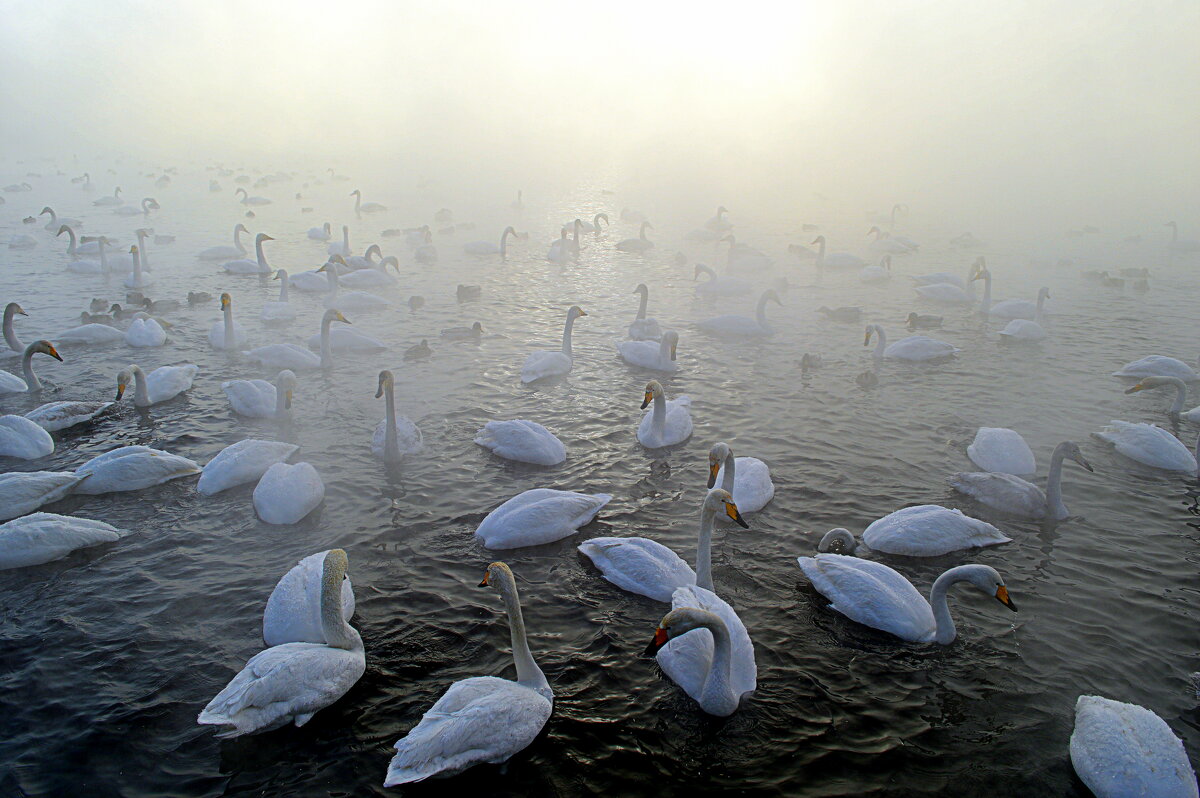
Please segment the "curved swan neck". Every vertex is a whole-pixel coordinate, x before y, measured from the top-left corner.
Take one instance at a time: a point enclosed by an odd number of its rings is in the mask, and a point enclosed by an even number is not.
[[[711,632],[713,639],[713,656],[703,689],[703,693],[707,698],[720,696],[722,700],[731,702],[736,706],[739,697],[734,695],[731,682],[732,650],[731,638],[727,626],[714,614],[715,623],[710,622],[703,625]]]
[[[956,628],[948,606],[947,593],[950,586],[960,581],[968,581],[968,576],[962,571],[971,566],[959,566],[948,570],[938,577],[931,590],[929,602],[935,618],[935,642],[946,646],[956,638]]]
[[[32,359],[34,354],[33,343],[25,348],[22,360],[22,368],[28,391],[33,392],[42,390],[43,386],[40,380],[34,372],[32,365]]]
[[[1062,442],[1055,449],[1052,455],[1048,475],[1046,497],[1046,520],[1054,520],[1068,516],[1068,511],[1062,500],[1061,484],[1063,464],[1068,444]]]
[[[139,367],[135,366],[132,371],[135,381],[135,393],[134,398],[136,406],[149,406],[151,403],[148,393],[148,386],[146,376],[143,370]]]
[[[769,293],[765,292],[759,299],[756,310],[756,320],[759,326],[765,329],[769,329],[767,322],[765,308],[770,297]]]
[[[696,586],[715,592],[714,584],[712,578],[711,553],[711,544],[715,514],[706,504],[702,508],[698,534],[696,564]]]
[[[263,244],[265,239],[257,238],[255,245],[256,258],[260,271],[263,271],[269,268],[263,249]]]
[[[394,382],[389,379],[385,384],[385,401],[386,419],[384,451],[389,460],[396,460],[400,459],[396,418]]]
[[[278,301],[282,303],[289,303],[289,278],[287,272],[284,270],[280,270],[279,274],[279,278],[281,285]]]
[[[735,480],[735,458],[731,450],[726,455],[723,464],[723,472],[721,488],[731,494],[733,493]]]
[[[549,689],[549,683],[534,659],[529,648],[523,615],[515,582],[510,572],[495,580],[495,584],[502,596],[509,621],[513,656],[518,683],[536,689]]]
[[[572,334],[575,318],[574,314],[568,313],[564,328],[562,343],[562,351],[568,358],[572,358]]]
[[[516,234],[512,227],[506,227],[502,234],[500,242],[500,253],[502,257],[506,257],[507,251],[507,239],[510,234]]]
[[[240,240],[240,236],[242,231],[242,225],[235,226],[234,234],[235,246],[240,252],[244,254],[246,253],[246,249]]]
[[[694,270],[699,273],[703,273],[708,275],[710,280],[714,280],[717,279],[717,273],[710,267],[704,264],[698,264],[700,263],[694,265]]]
[[[6,342],[11,350],[18,352],[25,352],[25,347],[16,336],[13,326],[13,318],[17,307],[15,303],[10,303],[5,309],[3,317],[3,334]]]
[[[672,343],[668,336],[664,334],[660,340],[660,344],[659,348],[658,357],[660,364],[668,364],[672,361],[671,354],[671,349]]]
[[[341,589],[345,568],[333,568],[327,563],[324,569],[322,582],[321,613],[322,630],[328,646],[353,651],[360,650],[364,647],[361,638],[357,631],[347,623],[343,615]]]
[[[69,237],[69,242],[67,250],[68,254],[75,255],[77,250],[77,239],[74,230],[69,226],[63,226],[65,229]]]
[[[870,325],[877,337],[877,342],[873,353],[873,357],[878,358],[883,358],[886,348],[886,334],[881,326],[877,325]]]
[[[644,320],[646,317],[648,305],[648,290],[643,289],[637,292],[640,294],[639,308],[636,316],[636,320]]]

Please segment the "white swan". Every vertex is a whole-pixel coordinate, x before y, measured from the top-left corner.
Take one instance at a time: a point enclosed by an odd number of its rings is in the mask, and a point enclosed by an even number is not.
[[[1070,459],[1090,472],[1094,470],[1082,455],[1076,443],[1063,442],[1057,445],[1051,458],[1046,491],[1021,478],[1008,473],[988,472],[962,472],[952,475],[948,480],[951,487],[989,507],[1010,516],[1037,521],[1060,521],[1068,517],[1069,513],[1062,499],[1061,478],[1064,459]]]
[[[782,307],[782,302],[774,289],[766,289],[759,298],[754,319],[734,314],[723,315],[698,322],[696,326],[700,329],[713,334],[722,335],[751,336],[769,336],[775,333],[767,321],[765,310],[768,301],[773,301]]]
[[[339,294],[340,282],[336,267],[326,262],[319,271],[325,272],[329,285],[329,294],[324,301],[325,308],[335,308],[339,310],[354,312],[367,312],[385,309],[392,304],[387,300],[364,291],[352,291]]]
[[[287,344],[273,344],[242,352],[243,356],[265,368],[276,370],[287,370],[296,371],[317,369],[322,367],[322,359],[305,348],[291,343]]]
[[[920,281],[913,290],[923,299],[942,304],[957,305],[971,304],[974,300],[973,296],[973,280],[984,259],[978,257],[968,269],[966,281],[946,272],[924,275],[914,279]]]
[[[653,407],[649,412],[644,414],[637,430],[637,437],[640,443],[648,448],[658,448],[675,445],[687,440],[692,434],[693,424],[690,414],[691,398],[685,395],[669,401],[665,397],[664,391],[659,381],[653,380],[647,384],[641,409],[645,410],[653,402]]]
[[[647,221],[642,221],[641,224],[638,238],[624,239],[616,244],[616,249],[627,252],[646,252],[654,247],[654,243],[646,238],[646,229],[653,229],[653,226]]]
[[[717,208],[716,214],[705,223],[705,229],[716,232],[720,232],[727,231],[733,228],[733,224],[723,217],[728,211],[723,205]]]
[[[43,226],[45,230],[52,231],[59,231],[62,226],[69,225],[75,227],[83,227],[83,222],[77,219],[65,217],[60,218],[50,206],[45,206],[38,215],[50,214],[50,221]]]
[[[377,339],[355,331],[342,328],[330,330],[331,321],[338,321],[348,324],[352,323],[335,309],[328,309],[323,316],[321,332],[307,339],[306,344],[310,349],[321,352],[321,365],[326,368],[332,366],[332,353],[357,352],[376,352],[387,349],[387,345]]]
[[[167,338],[166,333],[158,321],[143,312],[139,312],[135,316],[125,334],[125,342],[130,346],[137,348],[158,347],[164,345]]]
[[[516,231],[512,226],[508,226],[504,230],[501,237],[499,246],[487,241],[475,241],[464,244],[464,253],[474,255],[491,255],[498,254],[506,258],[507,250],[507,240],[509,235],[516,236]]]
[[[330,240],[331,234],[331,226],[329,222],[325,222],[322,227],[313,227],[308,230],[307,235],[310,240],[326,241]]]
[[[340,256],[343,258],[341,262],[350,270],[358,270],[374,268],[379,265],[373,260],[373,255],[379,255],[382,259],[382,251],[379,245],[373,244],[368,247],[363,255],[358,255]]]
[[[73,273],[97,275],[108,275],[112,270],[112,265],[108,260],[106,247],[112,242],[106,237],[100,236],[88,243],[95,243],[97,252],[99,256],[98,260],[85,259],[75,260],[67,264],[66,270]],[[69,226],[62,226],[56,236],[65,231],[71,236],[67,251],[74,256],[82,253],[82,248],[77,248],[75,244],[75,233]]]
[[[875,359],[885,358],[919,362],[949,357],[961,350],[941,341],[924,336],[915,335],[906,337],[889,345],[884,330],[879,324],[867,325],[863,346],[869,345],[872,334],[876,334],[877,342],[872,354]]]
[[[93,205],[102,207],[107,206],[116,206],[121,205],[125,202],[120,197],[122,190],[118,185],[115,189],[112,195],[106,196],[93,201]]]
[[[373,288],[380,288],[394,285],[398,282],[397,278],[387,273],[387,266],[392,266],[399,275],[398,259],[394,256],[389,256],[381,259],[378,263],[372,262],[370,266],[352,271],[344,275],[339,275],[341,287],[354,289]]]
[[[1186,363],[1175,358],[1156,355],[1151,355],[1126,364],[1120,369],[1112,373],[1112,376],[1122,378],[1141,378],[1157,376],[1175,377],[1186,382],[1192,382],[1200,380],[1200,376]]]
[[[1039,290],[1036,303],[1025,300],[1003,300],[993,304],[991,296],[991,275],[989,270],[981,267],[976,273],[973,279],[977,280],[981,279],[985,281],[984,293],[981,302],[981,311],[987,316],[1009,319],[1024,319],[1032,321],[1041,317],[1044,311],[1044,304],[1049,295],[1049,289],[1044,287]]]
[[[753,287],[751,282],[742,278],[730,276],[720,276],[708,265],[696,263],[694,267],[694,274],[693,281],[698,280],[700,274],[706,274],[709,279],[695,286],[694,291],[697,297],[710,298],[740,296],[750,293]]]
[[[288,282],[290,290],[296,290],[306,293],[328,293],[330,285],[327,276],[318,269],[301,272],[289,274]],[[341,256],[331,256],[330,261],[334,258]]]
[[[231,727],[217,736],[230,737],[270,730],[291,723],[302,727],[318,711],[332,704],[353,686],[365,671],[365,653],[361,637],[344,619],[342,607],[342,584],[348,569],[348,561],[344,550],[334,548],[325,555],[322,572],[321,618],[324,643],[293,642],[267,648],[250,659],[244,667],[198,716],[198,723]]]
[[[324,561],[330,549],[303,558],[280,579],[267,600],[263,615],[263,640],[269,647],[293,642],[324,643],[325,639],[321,616],[322,608],[321,603]],[[354,614],[355,602],[351,581],[348,577],[341,581],[341,605],[343,619],[348,623]]]
[[[667,372],[676,372],[678,333],[673,330],[668,330],[661,334],[661,340],[638,340],[617,342],[616,347],[622,359],[631,365],[652,370]]]
[[[671,601],[673,592],[679,588],[694,585],[714,591],[711,569],[711,541],[716,515],[723,514],[744,528],[749,528],[727,491],[717,488],[708,491],[702,503],[697,541],[695,572],[671,549],[653,540],[642,537],[599,537],[586,540],[577,547],[599,570],[606,580],[623,589],[662,602]]]
[[[33,236],[25,234],[14,234],[9,238],[8,245],[8,249],[31,249],[37,247],[38,241]]]
[[[348,196],[353,196],[356,198],[355,205],[355,210],[356,216],[361,217],[361,213],[374,213],[383,212],[387,210],[385,206],[377,202],[372,202],[362,203],[361,199],[362,195],[361,190],[357,189]]]
[[[543,426],[535,422],[523,419],[504,421],[489,421],[476,434],[474,442],[505,459],[545,466],[558,465],[566,460],[566,447],[556,436]]]
[[[995,526],[966,515],[960,511],[933,504],[903,508],[872,522],[863,533],[863,540],[873,550],[889,554],[924,557],[937,556],[963,549],[988,546],[1011,542],[1011,538],[1004,535]]]
[[[1007,341],[1023,341],[1034,342],[1043,340],[1048,336],[1045,330],[1038,322],[1024,319],[1012,319],[999,334]]]
[[[75,327],[58,334],[54,338],[61,345],[94,345],[109,344],[124,340],[124,333],[120,330],[105,324],[89,323],[81,326]]]
[[[287,460],[299,450],[299,446],[283,442],[252,439],[244,439],[224,448],[203,467],[196,491],[204,495],[212,495],[236,486],[258,481],[271,465]]]
[[[348,225],[342,225],[342,241],[338,242],[332,242],[327,245],[327,253],[330,255],[340,255],[344,257],[350,256],[352,252],[349,241],[349,229]]]
[[[223,317],[222,321],[214,322],[210,329],[208,337],[211,346],[216,349],[229,350],[239,349],[245,344],[246,336],[240,325],[236,324],[233,318],[231,294],[227,293],[222,293],[220,298]]]
[[[129,253],[132,259],[132,271],[124,279],[123,284],[126,288],[135,289],[142,289],[148,287],[152,282],[150,278],[146,276],[141,257],[139,248],[136,244],[130,247]]]
[[[148,217],[151,210],[157,210],[161,208],[154,198],[147,197],[142,200],[139,206],[122,206],[114,210],[114,214],[122,216],[132,216],[141,215]]]
[[[43,385],[33,369],[32,359],[35,354],[46,354],[61,362],[64,360],[49,341],[39,340],[25,346],[21,361],[23,379],[6,371],[0,371],[0,394],[23,392],[34,393],[43,389]]]
[[[0,570],[37,565],[57,560],[78,549],[116,540],[129,533],[99,521],[47,513],[34,513],[0,525]]]
[[[283,269],[278,269],[273,279],[281,282],[280,291],[277,300],[265,302],[260,313],[260,318],[266,322],[280,322],[291,321],[296,318],[296,311],[289,301],[289,280],[287,271]]]
[[[585,494],[554,489],[538,488],[525,491],[509,499],[486,516],[475,531],[475,535],[487,549],[510,549],[553,542],[572,534],[580,527],[590,522],[612,498],[610,494]]]
[[[874,226],[868,231],[868,235],[875,234],[875,239],[870,243],[870,247],[875,253],[890,254],[908,254],[915,251],[918,247],[905,242],[909,240],[902,237],[893,237],[889,234],[883,232],[878,226]]]
[[[239,187],[235,192],[235,198],[239,192],[243,196],[239,201],[241,204],[251,206],[261,206],[273,203],[270,199],[260,196],[252,196],[243,188]]]
[[[662,335],[662,331],[656,319],[647,318],[648,288],[643,282],[636,287],[634,293],[640,295],[639,307],[635,320],[628,329],[629,339],[636,341],[658,341]]]
[[[59,431],[91,420],[112,406],[112,402],[55,401],[41,405],[35,409],[23,415],[49,432]]]
[[[385,417],[377,425],[372,438],[372,453],[389,463],[399,462],[404,455],[419,453],[423,448],[422,435],[418,427],[406,417],[397,413],[395,402],[395,379],[392,371],[384,370],[379,373],[377,391],[375,398],[385,397]]]
[[[244,232],[248,235],[250,231],[240,222],[234,229],[234,246],[214,246],[201,251],[196,257],[205,260],[225,260],[241,258],[247,254],[247,250],[240,240],[240,234]]]
[[[131,365],[117,374],[117,402],[121,399],[130,383],[135,384],[134,405],[140,407],[145,407],[169,400],[191,388],[199,367],[193,363],[177,366],[163,366],[146,375],[138,365]]]
[[[22,459],[35,459],[52,454],[55,448],[54,442],[48,432],[34,422],[21,415],[0,415],[0,456],[11,457]]]
[[[870,265],[866,266],[860,271],[859,278],[861,282],[872,284],[886,282],[891,279],[891,254],[882,257],[878,265]]]
[[[1074,724],[1069,746],[1071,762],[1078,776],[1097,798],[1126,798],[1130,796],[1153,796],[1157,798],[1195,798],[1199,795],[1196,777],[1183,744],[1165,721],[1154,712],[1138,705],[1116,701],[1099,696],[1080,695],[1076,701]]]
[[[724,236],[719,240],[723,242],[728,241],[730,245],[727,255],[727,268],[731,271],[735,269],[740,271],[769,268],[773,263],[772,259],[759,250],[747,244],[737,242],[736,237],[732,233]]]
[[[272,236],[264,233],[258,233],[255,238],[255,260],[243,259],[232,260],[224,263],[222,267],[227,273],[236,274],[270,274],[272,270],[266,259],[262,245],[266,241],[274,240]]]
[[[252,418],[290,419],[292,398],[297,382],[295,374],[289,370],[279,371],[274,385],[262,379],[246,380],[235,380],[223,382],[221,386],[234,412],[240,415]]]
[[[883,564],[846,555],[821,553],[813,557],[799,557],[797,562],[816,590],[831,602],[830,608],[861,624],[884,631],[910,642],[935,642],[947,646],[956,638],[957,632],[947,604],[947,590],[955,583],[965,581],[997,599],[1011,610],[1016,610],[1001,576],[989,566],[975,564],[958,566],[943,573],[934,583],[927,602],[903,575]]]
[[[164,483],[168,481],[201,472],[200,467],[189,459],[160,450],[139,445],[116,448],[93,458],[76,469],[76,475],[87,478],[74,488],[76,494],[97,495],[105,493],[139,490]]]
[[[82,478],[70,472],[36,471],[34,472],[13,472],[0,474],[0,521],[6,521],[34,511],[43,505],[58,501],[68,495]]]
[[[810,242],[814,245],[819,245],[816,261],[818,271],[829,268],[838,269],[861,269],[868,264],[865,260],[857,256],[844,252],[826,253],[826,238],[822,235]]]
[[[710,450],[708,456],[709,472],[708,489],[717,484],[732,495],[734,503],[742,513],[758,512],[773,498],[775,490],[768,467],[763,461],[752,457],[734,457],[731,448],[725,442],[717,442]]]
[[[553,711],[553,693],[544,675],[535,662],[529,648],[515,580],[507,565],[498,561],[489,565],[481,586],[494,585],[502,595],[510,625],[512,654],[517,678],[513,681],[490,676],[474,677],[455,682],[424,715],[419,723],[395,744],[396,753],[390,761],[384,787],[420,781],[433,776],[448,776],[480,763],[502,763],[529,745],[538,736]]]
[[[1179,254],[1184,253],[1190,253],[1200,251],[1200,241],[1185,239],[1179,239],[1178,234],[1178,226],[1174,220],[1163,225],[1172,228],[1172,236],[1168,246],[1169,251]]]
[[[1091,434],[1097,439],[1111,444],[1119,454],[1146,465],[1166,470],[1197,473],[1197,457],[1170,432],[1155,425],[1143,423],[1130,423],[1113,419],[1101,432]]]
[[[1184,411],[1184,405],[1187,399],[1187,384],[1179,378],[1155,376],[1156,377],[1147,377],[1125,390],[1126,395],[1148,389],[1162,387],[1173,387],[1177,390],[1174,402],[1167,414],[1174,419],[1183,419],[1193,422],[1200,422],[1200,406]]]
[[[967,448],[966,453],[970,460],[983,471],[1007,473],[1020,476],[1037,473],[1035,455],[1020,434],[1011,429],[980,427],[973,441]]]
[[[521,369],[521,382],[527,383],[548,377],[565,375],[572,370],[573,363],[571,342],[573,326],[576,319],[588,314],[577,306],[572,306],[567,313],[562,340],[561,352],[541,350],[530,353]]]
[[[14,316],[18,314],[25,316],[29,315],[17,302],[10,302],[5,307],[3,315],[3,334],[6,344],[12,352],[20,354],[24,353],[26,345],[21,342],[17,336],[13,328]]]
[[[325,486],[315,468],[307,462],[292,464],[277,461],[266,470],[253,491],[253,504],[257,514],[266,523],[279,525],[294,524],[306,517],[321,504],[325,495]]]

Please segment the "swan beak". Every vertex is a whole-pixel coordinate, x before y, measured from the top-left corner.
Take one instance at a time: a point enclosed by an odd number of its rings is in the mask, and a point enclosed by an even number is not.
[[[707,489],[712,489],[715,484],[717,476],[720,470],[721,464],[719,461],[710,461],[709,470],[709,477],[707,485]]]
[[[654,656],[667,642],[668,638],[667,631],[661,627],[657,627],[652,641],[647,646],[642,655],[648,657]]]
[[[352,324],[349,320],[344,317],[340,312],[337,312],[335,319],[343,323]]]
[[[1010,598],[1006,586],[1000,585],[997,589],[995,596],[999,601],[1013,611],[1016,612],[1017,608]]]
[[[1081,456],[1073,458],[1076,462],[1090,472],[1094,473],[1094,468]]]
[[[670,356],[671,360],[673,361],[677,360],[677,347],[676,343],[671,345]]]
[[[377,389],[377,393],[375,394],[375,398],[378,399],[382,397],[384,390],[383,385],[383,381],[381,380]]]
[[[288,389],[285,393],[285,409],[291,409],[292,406],[293,394],[292,390]]]
[[[485,587],[489,585],[489,572],[485,572],[485,574],[482,580],[478,586],[481,587]]]
[[[653,395],[651,391],[647,391],[644,396],[644,400],[640,407],[643,411],[653,400]]]
[[[116,401],[120,401],[125,391],[127,386],[124,384],[118,384],[116,397]]]
[[[742,518],[735,504],[726,501],[725,506],[726,514],[741,527],[749,529],[748,523]]]
[[[281,279],[277,273],[272,279],[274,280],[278,280]]]
[[[26,312],[18,305],[14,309],[14,313],[26,316],[30,315]]]
[[[53,357],[61,362],[64,362],[61,356],[53,346],[49,346],[47,353]]]
[[[581,308],[578,315],[582,317],[583,316],[587,316],[588,314],[584,311]]]
[[[864,338],[864,344],[862,345],[866,346],[869,345],[871,336],[871,332],[867,331]]]
[[[1147,387],[1141,382],[1136,384],[1125,390],[1124,394],[1131,394],[1143,390]]]

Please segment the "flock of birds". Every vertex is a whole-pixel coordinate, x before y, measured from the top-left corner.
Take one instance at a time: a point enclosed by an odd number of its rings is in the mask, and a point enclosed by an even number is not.
[[[577,546],[606,580],[626,591],[669,605],[646,650],[706,714],[729,717],[757,687],[757,670],[751,634],[713,582],[711,544],[716,524],[739,524],[771,502],[775,491],[768,465],[719,441],[708,452],[708,489],[700,509],[694,568],[676,552],[648,537],[595,537]],[[144,446],[123,446],[91,459],[72,472],[6,471],[0,482],[0,570],[51,562],[80,548],[118,540],[125,532],[102,522],[38,511],[68,495],[132,491],[199,473],[197,489],[204,496],[252,483],[254,510],[266,524],[296,524],[322,503],[326,487],[311,463],[289,463],[297,445],[246,438],[226,448],[202,467],[187,458]],[[261,634],[268,647],[254,657],[199,714],[198,723],[219,726],[226,738],[304,723],[347,692],[365,672],[365,642],[349,622],[355,610],[345,551],[332,549],[307,556],[282,577],[266,601]],[[275,374],[274,380],[229,380],[220,386],[239,416],[287,420],[301,371],[334,368],[336,353],[380,351],[386,344],[355,330],[347,316],[388,306],[373,290],[397,285],[398,259],[374,245],[354,255],[348,224],[336,239],[329,223],[308,230],[309,240],[326,243],[328,259],[317,269],[294,273],[269,265],[267,233],[254,235],[252,254],[241,237],[251,231],[239,222],[230,245],[213,246],[196,254],[230,274],[269,276],[280,283],[279,299],[264,303],[259,314],[266,323],[296,319],[291,292],[310,293],[325,306],[319,331],[302,345],[280,342],[249,349],[230,292],[219,295],[221,316],[208,333],[211,348],[237,353]],[[478,763],[502,763],[534,741],[552,714],[554,692],[529,649],[514,574],[504,562],[488,565],[481,584],[499,590],[508,616],[516,680],[478,676],[455,682],[396,745],[385,787],[459,772]],[[97,298],[81,315],[79,326],[24,345],[14,324],[28,312],[16,301],[5,306],[2,329],[10,358],[19,358],[20,375],[0,370],[0,402],[40,395],[37,355],[63,360],[58,347],[124,343],[137,349],[165,344],[173,311],[214,301],[206,292],[190,292],[186,299],[150,299],[149,242],[168,246],[173,240],[143,227],[126,250],[104,235],[80,237],[81,223],[46,208],[26,222],[68,239],[69,272],[82,275],[125,274],[125,306]],[[1002,575],[988,565],[970,564],[947,569],[933,584],[927,600],[899,570],[855,555],[859,542],[840,527],[824,536],[815,555],[798,557],[800,569],[833,611],[906,641],[950,644],[957,635],[947,598],[953,584],[966,583],[1016,612]],[[1069,755],[1081,779],[1098,795],[1197,795],[1196,779],[1180,740],[1156,713],[1136,705],[1085,694],[1078,698]],[[1034,454],[1017,431],[981,427],[966,454],[981,470],[950,476],[949,485],[999,516],[1052,523],[1068,518],[1061,485],[1066,460],[1092,471],[1077,444],[1065,440],[1054,449],[1044,490],[1026,479],[1038,471]],[[116,400],[63,400],[0,417],[0,456],[36,461],[55,451],[55,432],[94,421],[132,390],[134,405],[149,408],[191,390],[201,369],[193,363],[143,370],[135,364],[116,369]],[[539,488],[516,495],[489,513],[474,533],[486,549],[508,550],[561,540],[593,520],[612,496]],[[997,526],[938,504],[901,508],[869,524],[861,539],[874,552],[922,557],[1010,542]],[[986,317],[1009,321],[1000,335],[1015,342],[1043,340],[1048,288],[1031,299],[993,300],[991,270],[978,256],[963,276],[943,272],[912,277],[919,300],[976,309]],[[898,205],[868,247],[877,263],[846,252],[830,252],[823,234],[789,251],[824,271],[857,271],[863,283],[890,280],[893,258],[918,251],[919,243],[894,232]],[[1095,435],[1122,455],[1153,468],[1197,474],[1197,456],[1169,431],[1151,424],[1114,421]],[[767,256],[736,239],[724,207],[686,239],[729,244],[726,272],[694,264],[697,296],[737,296],[754,290],[740,274]],[[503,459],[546,466],[564,462],[567,448],[550,430],[531,419],[488,421],[474,441]],[[638,310],[616,352],[631,366],[664,374],[675,372],[680,334],[648,315],[650,288],[638,284]],[[691,399],[667,394],[658,379],[646,383],[636,438],[648,450],[674,446],[692,436]],[[1200,423],[1200,408],[1186,409],[1187,391],[1200,377],[1188,362],[1150,354],[1113,373],[1130,383],[1127,391],[1175,390],[1171,417]],[[893,341],[879,324],[864,327],[874,358],[913,362],[953,358],[959,348],[916,331],[940,329],[943,317],[913,312],[907,319],[908,336]],[[421,429],[396,410],[394,374],[379,371],[377,393],[386,403],[371,444],[375,456],[390,464],[423,449]],[[530,352],[519,373],[525,384],[562,377],[575,367],[571,331],[587,311],[574,305],[566,313],[560,347]],[[696,323],[703,333],[752,339],[774,335],[766,308],[782,303],[783,284],[762,291],[754,316],[721,315]],[[602,213],[564,225],[545,257],[561,264],[577,258],[589,232],[600,247],[610,218]],[[431,226],[383,231],[386,237],[405,237],[418,263],[437,263]],[[616,250],[642,254],[655,248],[644,215],[625,209],[620,221],[637,226],[638,235],[615,243]],[[510,241],[529,239],[508,225],[497,240],[466,243],[465,254],[504,259]],[[119,188],[93,204],[145,219],[161,206],[152,196],[126,206]],[[834,322],[860,323],[861,307],[820,308]],[[479,322],[441,332],[447,340],[480,340]],[[272,200],[237,189],[246,217]],[[1200,244],[1180,239],[1172,222],[1171,255],[1200,251]],[[354,191],[356,217],[387,211]],[[37,247],[37,237],[13,235],[9,248]],[[482,287],[459,285],[458,298],[478,296]],[[429,352],[425,340],[405,354],[417,358]],[[820,367],[820,357],[805,354],[802,368]],[[24,182],[3,189],[18,194],[33,188]],[[979,243],[964,233],[960,247]]]

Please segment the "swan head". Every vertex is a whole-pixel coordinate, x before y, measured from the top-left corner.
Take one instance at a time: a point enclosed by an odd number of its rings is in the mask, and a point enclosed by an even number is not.
[[[724,627],[724,622],[715,614],[701,609],[689,607],[682,607],[673,610],[663,617],[657,627],[653,638],[642,654],[647,657],[653,657],[670,640],[699,628],[709,628]]]
[[[232,301],[230,294],[226,292],[221,294],[220,303],[222,311],[224,311],[231,308]]]
[[[664,397],[664,391],[660,383],[655,380],[651,380],[646,386],[644,394],[644,399],[640,407],[644,409],[649,406],[651,402],[657,398]]]
[[[24,311],[18,303],[13,302],[6,305],[5,315],[17,314],[27,316],[30,315]]]
[[[388,265],[391,265],[399,275],[400,272],[398,262],[398,258],[395,256],[388,256],[381,259],[379,264],[385,272]]]
[[[235,234],[239,232],[249,234],[250,231],[246,228],[244,224],[238,223],[235,227]]]
[[[1003,579],[997,571],[989,566],[978,564],[972,564],[957,567],[946,573],[953,573],[954,577],[953,581],[966,581],[973,585],[986,594],[991,595],[1011,610],[1017,612],[1017,607],[1010,597]]]
[[[812,241],[810,245],[824,244],[826,240],[823,235],[819,235]]]
[[[817,551],[821,553],[830,553],[848,555],[854,554],[858,545],[852,533],[844,528],[834,528],[824,535],[818,545]]]
[[[265,241],[274,240],[273,237],[265,233],[259,233],[256,237],[256,243],[260,243]]]
[[[363,255],[370,260],[372,252],[381,257],[382,257],[382,250],[378,244],[371,244]]]
[[[1047,287],[1043,287],[1039,290],[1038,297],[1039,299],[1044,298],[1049,299],[1050,295],[1049,288]]]
[[[120,371],[117,376],[117,386],[116,401],[120,400],[127,388],[134,380],[134,374],[140,369],[135,365],[132,365]]]
[[[1056,447],[1056,451],[1062,450],[1064,459],[1072,460],[1083,467],[1088,471],[1094,473],[1094,469],[1090,464],[1083,456],[1079,446],[1073,442],[1067,441],[1060,444]],[[1151,379],[1162,379],[1160,378],[1148,378]]]
[[[608,215],[604,213],[598,213],[594,218],[594,224],[597,228],[598,233],[598,221],[603,220],[606,225],[611,225]]]
[[[38,216],[43,215],[48,213],[54,216],[54,212],[49,206],[45,206],[39,213]]]
[[[703,507],[704,511],[715,514],[722,513],[743,528],[749,528],[748,524],[741,515],[730,493],[720,488],[712,488],[707,493]]]
[[[972,281],[990,278],[990,273],[982,262],[982,257],[974,264],[974,271],[970,281]]]
[[[130,250],[129,250],[132,255],[136,255],[139,251],[139,249],[137,245],[131,245]]]
[[[1160,387],[1182,384],[1182,380],[1172,377],[1153,376],[1141,379],[1138,383],[1126,389],[1124,394],[1131,394],[1145,390]]]
[[[875,234],[877,239],[881,236],[882,232],[878,226],[874,226],[868,231],[868,235]]]
[[[322,607],[329,603],[340,604],[341,584],[345,578],[348,570],[348,558],[346,552],[342,549],[331,549],[326,555],[323,562],[322,577]]]
[[[52,343],[46,340],[39,340],[26,346],[26,354],[37,353],[49,355],[63,363],[63,359],[52,344]]]
[[[919,315],[915,312],[910,312],[906,320],[906,324],[911,326],[915,324],[919,319]]]
[[[330,323],[333,321],[338,321],[348,324],[352,324],[349,320],[343,316],[341,312],[335,309],[329,309],[324,314],[322,319],[323,323]]]
[[[491,563],[488,567],[478,587],[496,586],[499,589],[514,585],[515,579],[509,566],[505,563],[501,561]]]
[[[670,355],[671,361],[677,361],[677,348],[679,337],[677,332],[673,330],[668,330],[663,333],[661,340],[669,345]]]
[[[708,455],[709,471],[709,476],[707,484],[708,489],[712,489],[716,482],[717,477],[724,462],[731,454],[731,449],[725,442],[717,442],[710,450]]]
[[[648,288],[643,282],[642,284],[638,284],[633,293],[636,294],[643,294],[648,296]]]
[[[357,190],[352,191],[348,196],[357,196],[361,197],[361,190],[355,189]]]
[[[477,321],[472,324],[471,330],[476,334],[483,334],[483,329],[481,323]]]
[[[284,391],[286,409],[291,409],[294,392],[298,384],[297,378],[294,372],[290,370],[281,370],[277,376],[276,381],[276,389]]]
[[[764,303],[767,301],[773,301],[782,307],[783,304],[776,290],[774,289],[768,289],[763,292],[761,299]]]
[[[568,318],[573,320],[580,317],[589,315],[578,306],[572,306],[568,312]]]
[[[288,277],[288,272],[284,269],[278,269],[274,275],[273,280],[286,280]]]
[[[878,332],[882,333],[882,329],[877,325],[871,324],[873,325],[867,325],[865,329],[864,346],[870,345],[872,334],[878,331]]]
[[[389,370],[383,370],[379,373],[378,380],[378,386],[375,398],[381,398],[384,394],[385,390],[394,388],[394,374]]]
[[[723,206],[718,206],[717,211],[717,215],[719,216],[725,213],[728,213],[728,209]]]

